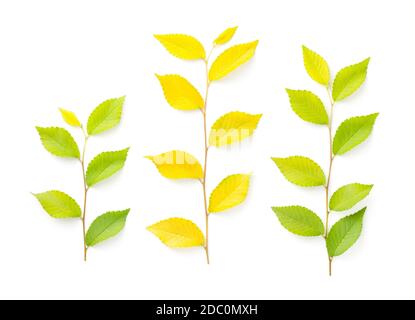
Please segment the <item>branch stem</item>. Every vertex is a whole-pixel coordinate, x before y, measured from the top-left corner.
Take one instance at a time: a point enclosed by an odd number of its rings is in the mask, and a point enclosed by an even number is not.
[[[84,259],[85,263],[87,260],[87,254],[88,248],[86,242],[86,216],[87,202],[88,188],[86,179],[85,158],[87,146],[87,143],[89,138],[86,132],[82,126],[82,130],[84,135],[84,145],[82,155],[80,160],[81,164],[83,178],[84,200],[83,210],[81,219],[83,232]]]
[[[205,94],[204,105],[202,111],[203,118],[204,136],[204,161],[203,180],[201,180],[202,184],[204,202],[205,218],[205,244],[204,248],[206,253],[207,264],[210,264],[209,247],[209,212],[208,208],[207,187],[207,172],[208,158],[209,144],[208,140],[207,117],[207,110],[209,91],[210,86],[209,73],[209,60],[215,47],[214,46],[207,57],[204,61],[205,62],[206,82],[206,89]]]
[[[330,185],[332,174],[333,162],[334,158],[333,149],[333,137],[332,128],[334,105],[335,103],[331,95],[330,86],[327,86],[327,92],[329,97],[330,103],[330,109],[328,122],[329,144],[329,168],[328,173],[327,182],[325,186],[325,203],[326,209],[325,232],[324,237],[327,241],[329,230],[329,226],[330,226],[329,222],[330,212],[329,203]],[[329,275],[332,276],[332,264],[333,258],[329,256]]]

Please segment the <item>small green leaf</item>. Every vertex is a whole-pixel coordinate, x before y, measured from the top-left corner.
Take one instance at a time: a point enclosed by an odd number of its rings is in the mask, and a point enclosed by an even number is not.
[[[326,61],[320,55],[304,46],[303,47],[303,53],[304,65],[307,72],[312,79],[318,83],[327,86],[330,80],[330,74],[329,67]]]
[[[368,138],[372,131],[375,121],[379,114],[375,113],[370,115],[365,116],[353,117],[346,120],[339,126],[335,135],[333,142],[333,153],[336,155],[341,155],[351,150],[363,142]]]
[[[347,67],[338,72],[334,81],[333,86],[332,94],[334,101],[339,101],[344,99],[350,96],[359,89],[366,79],[368,66],[370,61],[370,57],[360,63]]]
[[[33,194],[37,199],[43,208],[51,217],[60,219],[73,218],[80,218],[82,214],[80,207],[75,200],[68,195],[64,193],[59,191],[54,190],[46,192],[37,194]]]
[[[321,125],[328,125],[328,115],[323,103],[318,96],[309,91],[294,90],[286,89],[290,99],[291,106],[293,110],[299,117],[305,121]]]
[[[119,124],[121,118],[125,96],[118,98],[110,99],[100,104],[91,114],[88,120],[87,127],[87,131],[89,135],[96,135],[103,132],[113,128]]]
[[[86,180],[89,187],[90,187],[110,177],[116,173],[123,168],[128,154],[129,148],[123,150],[111,152],[104,152],[95,157],[91,162],[88,167],[86,174]]]
[[[283,227],[292,233],[301,236],[309,237],[322,236],[324,233],[324,227],[323,223],[317,214],[310,210],[304,207],[298,206],[291,206],[287,207],[274,207],[272,208],[279,220]]]
[[[326,178],[324,173],[319,165],[312,160],[308,158],[300,156],[294,156],[286,158],[271,158],[276,164],[281,172],[287,180],[294,184],[305,187],[323,186],[326,182]]]
[[[66,129],[55,127],[44,128],[40,127],[36,127],[43,145],[47,151],[56,156],[68,158],[78,158],[79,160],[80,154],[79,149],[74,139],[70,133]]]
[[[130,211],[130,209],[122,211],[115,211],[106,213],[98,217],[91,225],[86,235],[86,243],[88,247],[92,247],[115,236],[120,233],[123,229],[125,225],[127,217]]]
[[[356,183],[352,183],[354,184],[349,184],[342,187],[337,190],[332,196],[330,200],[330,210],[339,212],[348,210],[352,208],[359,202],[366,198],[370,192],[374,185],[367,185]]]
[[[328,235],[326,243],[328,252],[330,257],[335,257],[341,255],[351,248],[359,238],[361,234],[364,214],[365,214],[366,208],[363,209],[354,214],[355,215],[348,216],[340,220],[333,226]]]

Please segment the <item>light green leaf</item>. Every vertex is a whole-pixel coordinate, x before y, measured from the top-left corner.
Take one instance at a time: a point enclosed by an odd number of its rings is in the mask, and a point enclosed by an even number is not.
[[[359,89],[366,79],[368,66],[370,61],[370,57],[360,63],[347,67],[338,72],[334,81],[333,86],[332,94],[334,101],[339,101],[344,99],[350,96]]]
[[[80,207],[75,200],[68,195],[64,193],[59,191],[54,190],[46,192],[37,194],[33,194],[37,199],[43,208],[51,217],[60,219],[73,218],[80,218],[82,214]]]
[[[366,198],[370,192],[374,185],[367,185],[356,183],[352,183],[354,184],[349,184],[342,187],[337,190],[332,196],[330,200],[330,210],[339,212],[348,210],[352,208],[359,202]]]
[[[130,209],[122,211],[114,211],[106,213],[98,217],[91,225],[86,235],[86,243],[88,247],[92,247],[115,236],[120,233],[123,229],[125,225],[127,217],[130,211]]]
[[[363,219],[366,209],[367,208],[363,208],[363,209],[354,214],[355,215],[348,216],[340,220],[333,226],[328,235],[326,243],[328,252],[330,257],[335,257],[341,255],[351,248],[359,238],[361,234],[363,223]]]
[[[301,236],[309,237],[322,236],[324,233],[324,227],[323,223],[317,214],[310,210],[304,207],[298,206],[290,206],[286,207],[274,207],[272,208],[279,220],[283,227],[292,233]]]
[[[87,127],[87,131],[89,135],[96,135],[103,132],[113,128],[120,123],[123,107],[125,96],[118,98],[110,99],[100,104],[91,114],[88,120]]]
[[[323,103],[318,96],[309,91],[294,90],[286,89],[290,99],[290,103],[293,110],[299,117],[305,121],[310,122],[315,124],[326,125],[328,124],[328,115]]]
[[[317,82],[323,85],[328,86],[330,79],[330,74],[329,67],[325,59],[316,53],[304,46],[303,47],[303,53],[304,65],[307,72],[312,79]]]
[[[294,156],[286,158],[271,158],[276,164],[281,172],[287,180],[294,184],[305,187],[323,186],[326,182],[326,178],[324,173],[319,165],[312,160],[308,158],[300,156]]]
[[[90,187],[110,177],[116,173],[123,168],[128,154],[129,148],[123,150],[111,152],[104,152],[95,157],[91,162],[88,167],[86,174],[86,180],[89,187]]]
[[[56,156],[68,158],[78,158],[79,160],[80,154],[79,149],[74,139],[70,133],[66,129],[54,127],[44,128],[40,127],[36,127],[43,145],[47,151]]]
[[[351,150],[363,142],[368,138],[372,131],[375,121],[379,114],[375,113],[370,115],[365,116],[353,117],[346,120],[339,126],[335,135],[333,142],[333,153],[336,155],[341,155]]]

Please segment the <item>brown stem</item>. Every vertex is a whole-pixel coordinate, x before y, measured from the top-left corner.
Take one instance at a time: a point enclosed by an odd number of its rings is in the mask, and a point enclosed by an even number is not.
[[[81,160],[82,173],[83,177],[84,197],[84,201],[82,217],[81,217],[83,233],[84,255],[84,260],[86,263],[87,259],[87,254],[88,248],[86,242],[86,216],[87,200],[88,188],[86,180],[85,159],[86,149],[88,140],[88,136],[84,129],[82,128],[84,135],[84,146],[82,156],[80,162]]]
[[[332,274],[332,268],[333,258],[331,257],[329,257],[329,275],[331,278]]]
[[[325,201],[326,209],[325,232],[324,237],[327,241],[329,230],[329,215],[330,217],[329,201],[330,185],[332,173],[333,162],[334,158],[333,149],[333,141],[332,128],[333,116],[334,102],[331,95],[330,91],[330,87],[328,85],[327,90],[330,102],[330,109],[328,125],[329,139],[329,169],[328,173],[327,182],[325,186]],[[329,275],[332,276],[332,264],[333,258],[329,256]]]
[[[209,247],[209,215],[207,193],[207,186],[206,188],[207,174],[208,155],[209,147],[208,141],[207,118],[207,108],[209,92],[210,85],[209,74],[209,60],[212,53],[214,49],[214,46],[205,60],[206,78],[206,88],[205,95],[204,106],[202,110],[204,130],[204,161],[203,180],[201,180],[202,185],[203,189],[204,205],[205,215],[205,228],[206,226],[205,234],[206,240],[205,245],[205,249],[207,261],[207,264],[210,264]]]

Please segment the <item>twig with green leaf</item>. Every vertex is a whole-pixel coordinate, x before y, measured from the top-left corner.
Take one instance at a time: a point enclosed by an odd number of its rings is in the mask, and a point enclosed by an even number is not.
[[[191,221],[179,218],[166,219],[147,228],[166,245],[173,248],[204,247],[205,253],[209,264],[209,217],[213,214],[225,211],[242,203],[247,196],[250,179],[250,174],[236,174],[228,176],[213,190],[209,200],[207,192],[207,167],[209,150],[213,147],[223,147],[239,142],[252,135],[258,124],[262,115],[256,115],[240,112],[231,112],[223,116],[213,124],[210,134],[208,134],[207,121],[207,112],[208,98],[211,84],[223,78],[251,59],[255,53],[258,41],[232,46],[219,55],[210,66],[210,58],[216,48],[229,42],[234,37],[237,27],[225,30],[213,43],[212,50],[207,54],[202,44],[195,38],[187,35],[173,34],[155,36],[168,52],[178,58],[186,60],[198,60],[203,62],[205,74],[205,97],[186,79],[178,75],[157,75],[167,101],[171,107],[183,111],[201,111],[204,132],[203,139],[204,163],[203,167],[195,157],[183,151],[175,150],[155,156],[149,156],[163,176],[170,179],[192,179],[200,182],[202,187],[205,224],[205,235],[196,224]]]
[[[86,129],[81,123],[73,112],[64,109],[60,109],[63,120],[69,125],[78,129],[82,132],[84,142],[82,154],[73,136],[66,129],[58,127],[37,127],[40,138],[45,149],[53,155],[64,158],[69,158],[79,161],[82,170],[83,190],[84,198],[82,207],[71,197],[63,192],[55,190],[34,194],[45,211],[53,218],[64,219],[76,218],[81,220],[83,239],[83,255],[86,262],[88,249],[120,233],[125,225],[130,209],[119,211],[111,211],[104,214],[95,219],[87,231],[86,225],[87,209],[87,201],[89,190],[102,181],[112,176],[123,168],[126,160],[129,149],[110,152],[104,152],[96,156],[87,167],[85,162],[88,140],[92,137],[115,127],[120,123],[125,97],[108,100],[100,104],[91,114],[88,120]]]
[[[321,99],[310,91],[287,89],[292,110],[303,120],[318,125],[325,126],[328,130],[328,138],[329,148],[327,177],[319,165],[311,159],[303,156],[294,156],[286,158],[272,158],[285,178],[293,184],[303,187],[322,187],[325,194],[325,222],[314,212],[302,206],[272,207],[283,227],[297,235],[307,237],[323,237],[326,243],[329,263],[329,274],[332,275],[332,265],[334,258],[340,256],[352,247],[361,235],[363,220],[366,208],[361,209],[355,213],[341,219],[330,228],[330,218],[333,212],[342,212],[352,209],[370,193],[373,185],[356,183],[347,184],[336,191],[330,196],[330,189],[334,160],[358,146],[369,137],[377,117],[379,113],[350,118],[341,123],[334,136],[332,127],[335,105],[353,94],[361,87],[365,80],[370,59],[365,60],[359,63],[345,68],[338,72],[332,84],[328,63],[321,56],[307,48],[303,47],[304,66],[309,76],[315,81],[323,86],[328,96],[329,108],[325,107]]]

